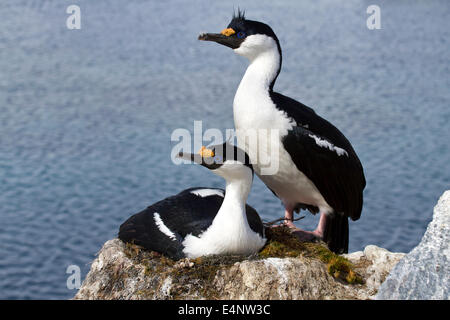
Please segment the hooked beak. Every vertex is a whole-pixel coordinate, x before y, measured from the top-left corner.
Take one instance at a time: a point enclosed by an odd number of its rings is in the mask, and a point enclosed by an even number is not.
[[[217,168],[221,166],[221,164],[216,163],[214,157],[203,157],[202,155],[198,154],[194,154],[182,152],[179,152],[177,156],[178,158],[194,162],[195,163],[199,164],[211,170],[217,169]]]
[[[233,49],[238,49],[241,44],[244,40],[244,39],[237,38],[234,34],[236,34],[234,30],[230,28],[226,28],[228,29],[224,29],[221,33],[203,33],[198,36],[198,40],[207,41],[211,41],[216,42],[222,45],[224,45]]]

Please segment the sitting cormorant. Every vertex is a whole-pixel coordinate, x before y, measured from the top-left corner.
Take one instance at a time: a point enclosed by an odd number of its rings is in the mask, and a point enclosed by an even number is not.
[[[180,152],[179,157],[200,164],[226,180],[226,189],[204,188],[191,188],[155,203],[143,211],[132,216],[120,226],[119,238],[125,242],[133,243],[163,254],[173,259],[177,260],[184,257],[193,258],[205,255],[220,254],[230,254],[249,255],[257,252],[265,245],[264,227],[256,210],[245,204],[253,182],[253,169],[247,154],[240,149],[227,143],[210,147],[210,149],[202,148],[199,154],[190,154]]]

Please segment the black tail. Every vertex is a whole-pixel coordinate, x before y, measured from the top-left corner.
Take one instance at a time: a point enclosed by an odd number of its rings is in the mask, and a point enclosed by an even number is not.
[[[337,254],[348,253],[349,231],[348,217],[342,214],[331,214],[327,216],[326,225],[323,238],[324,242],[326,242],[330,250]]]

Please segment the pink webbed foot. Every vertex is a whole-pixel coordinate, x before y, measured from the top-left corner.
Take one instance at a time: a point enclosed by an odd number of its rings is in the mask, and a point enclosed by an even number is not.
[[[324,235],[324,232],[327,220],[327,216],[325,214],[321,214],[319,222],[317,228],[313,231],[307,231],[297,228],[294,229],[296,230],[292,230],[292,234],[293,234],[301,241],[311,241],[322,240]]]
[[[316,230],[314,231],[308,231],[297,228],[295,229],[297,230],[292,230],[292,234],[296,236],[300,241],[308,242],[312,242],[319,239],[319,240],[322,239],[323,235]]]
[[[286,219],[278,226],[285,226],[290,228],[291,229],[298,229],[295,225],[292,220],[288,220]]]
[[[293,222],[293,209],[286,207],[288,208],[285,208],[284,220],[283,221],[281,224],[272,226],[273,227],[278,227],[285,226],[291,229],[297,229],[297,228]]]

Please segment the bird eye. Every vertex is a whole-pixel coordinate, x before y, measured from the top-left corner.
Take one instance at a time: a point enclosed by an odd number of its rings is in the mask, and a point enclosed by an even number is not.
[[[242,31],[241,31],[237,33],[237,37],[241,39],[246,37],[246,33]]]

